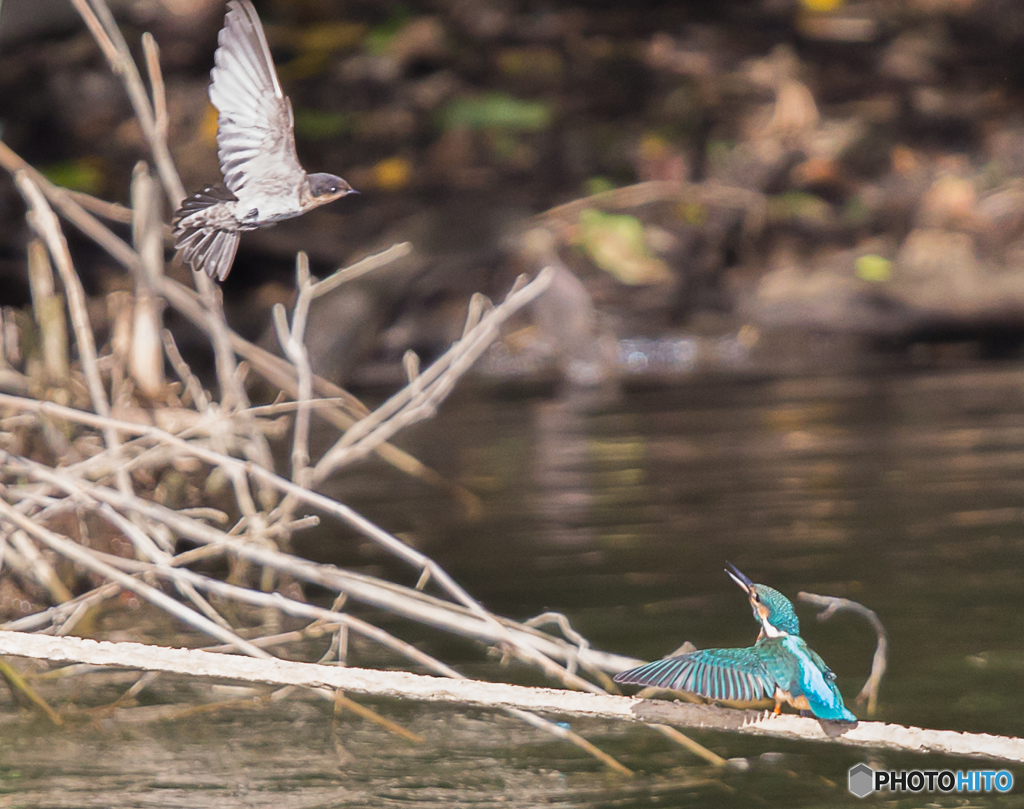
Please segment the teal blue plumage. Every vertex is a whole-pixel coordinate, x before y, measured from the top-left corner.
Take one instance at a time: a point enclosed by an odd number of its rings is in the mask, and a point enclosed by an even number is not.
[[[791,603],[777,590],[751,581],[730,565],[729,575],[748,592],[755,618],[762,625],[762,633],[751,648],[701,650],[657,661],[620,673],[614,677],[615,682],[690,692],[715,701],[756,701],[767,698],[776,700],[776,713],[782,700],[823,719],[856,722],[856,717],[847,709],[834,682],[835,676],[819,655],[814,652],[799,635],[799,622]]]
[[[614,680],[619,683],[654,687],[689,692],[715,700],[738,701],[755,701],[773,696],[775,689],[775,681],[756,645],[749,649],[707,649],[656,661],[616,675]]]
[[[751,648],[702,650],[653,662],[616,675],[615,682],[684,691],[718,701],[754,701],[773,698],[777,688],[795,699],[806,697],[811,710],[818,718],[853,721],[857,718],[846,709],[842,697],[834,683],[834,674],[800,636],[761,639]]]
[[[856,717],[846,708],[841,694],[835,684],[835,675],[818,655],[797,634],[782,637],[762,639],[754,647],[771,644],[781,648],[777,652],[767,655],[768,669],[778,688],[795,698],[805,697],[813,714],[818,718],[856,722]]]
[[[780,630],[791,635],[800,635],[799,620],[789,600],[780,592],[766,585],[760,584],[751,584],[750,586],[757,594],[764,605],[768,608],[772,624]],[[755,610],[755,621],[759,619]]]

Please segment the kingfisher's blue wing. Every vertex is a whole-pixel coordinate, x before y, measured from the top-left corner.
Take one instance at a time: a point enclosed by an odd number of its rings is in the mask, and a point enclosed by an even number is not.
[[[690,692],[713,700],[736,701],[754,701],[774,695],[775,683],[764,663],[754,649],[707,649],[657,661],[615,675],[614,682]]]

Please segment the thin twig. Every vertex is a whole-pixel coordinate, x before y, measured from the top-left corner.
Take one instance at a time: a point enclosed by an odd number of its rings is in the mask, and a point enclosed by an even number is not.
[[[76,341],[83,369],[95,412],[101,416],[110,416],[110,407],[97,364],[97,356],[94,338],[88,315],[85,294],[72,262],[68,247],[57,218],[45,197],[30,176],[19,171],[15,176],[16,183],[29,207],[29,220],[33,228],[44,241],[57,268],[64,286]],[[116,432],[108,428],[109,444],[116,445],[117,441]]]
[[[347,506],[318,493],[299,486],[264,468],[200,446],[154,427],[99,416],[54,404],[0,394],[0,402],[25,410],[41,412],[106,429],[116,429],[131,435],[145,435],[174,446],[205,461],[224,468],[229,473],[247,474],[272,486],[286,494],[292,493],[301,501],[338,517],[403,560],[422,570],[429,570],[432,578],[460,602],[487,615],[485,610],[439,566],[435,562],[391,535]]]
[[[171,206],[176,208],[185,197],[185,190],[175,167],[166,142],[157,127],[154,112],[144,84],[126,43],[105,0],[91,0],[92,6],[85,0],[72,0],[99,45],[113,72],[121,77],[138,121],[152,153]]]
[[[52,204],[58,208],[63,216],[129,271],[138,272],[142,263],[133,249],[91,213],[66,189],[56,186],[14,152],[4,142],[0,140],[0,164],[12,175],[22,172],[26,173],[43,191]],[[131,215],[129,210],[128,221]]]
[[[46,246],[40,239],[34,237],[28,246],[28,275],[34,315],[39,328],[44,364],[49,383],[64,381],[70,372],[68,337],[64,301],[56,291],[52,266]]]
[[[166,356],[191,397],[194,406],[198,411],[203,412],[209,410],[209,400],[198,379],[193,373],[179,351],[172,333],[168,329],[164,329],[161,334]]]
[[[310,276],[308,257],[304,252],[299,252],[296,261],[296,282],[298,293],[290,327],[287,322],[284,307],[279,304],[273,308],[272,315],[279,342],[286,356],[295,367],[298,381],[297,409],[293,433],[292,463],[291,478],[297,485],[308,486],[310,477],[309,462],[310,402],[313,398],[312,371],[305,343],[305,329],[307,323],[313,283]],[[283,506],[284,518],[291,519],[292,509]]]
[[[0,658],[0,676],[7,684],[13,695],[23,699],[55,725],[60,726],[64,723],[60,716],[28,683],[17,669]]]
[[[409,242],[402,242],[376,254],[372,254],[361,259],[348,267],[339,269],[323,280],[313,282],[309,293],[315,298],[325,295],[345,283],[349,282],[409,255],[413,249]]]
[[[154,110],[154,126],[157,136],[161,142],[166,143],[167,139],[169,120],[166,102],[166,92],[160,62],[159,47],[155,39],[148,31],[142,34],[142,43],[147,71],[150,81],[152,98]]]
[[[414,383],[404,388],[377,409],[353,426],[322,457],[314,469],[313,483],[321,482],[343,465],[367,454],[405,427],[432,414],[454,386],[456,382],[499,335],[501,326],[512,316],[545,291],[550,283],[553,273],[550,269],[545,269],[529,282],[512,291],[501,304],[492,308],[443,355],[418,375]]]
[[[115,202],[110,202],[80,191],[69,189],[64,189],[72,200],[91,213],[122,224],[130,224],[132,220],[132,212],[130,208]],[[166,227],[165,236],[170,236],[170,229]]]

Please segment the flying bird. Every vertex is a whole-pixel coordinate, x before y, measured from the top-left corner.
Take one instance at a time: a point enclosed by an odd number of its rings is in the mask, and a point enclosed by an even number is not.
[[[356,191],[342,178],[326,173],[306,174],[297,158],[294,135],[294,117],[290,101],[283,93],[260,21],[250,0],[230,0],[219,37],[209,91],[210,100],[219,112],[217,137],[218,157],[224,180],[186,198],[174,218],[175,245],[191,268],[223,281],[230,271],[242,231],[251,230],[297,216]]]

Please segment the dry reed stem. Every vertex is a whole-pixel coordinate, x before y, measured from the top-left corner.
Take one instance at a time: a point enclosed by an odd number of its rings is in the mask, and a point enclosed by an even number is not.
[[[25,577],[38,583],[55,601],[62,602],[70,598],[71,594],[50,563],[29,540],[24,531],[17,531],[7,536],[5,540],[7,561]]]
[[[56,292],[52,266],[45,244],[37,237],[28,244],[28,272],[33,312],[39,329],[44,365],[48,382],[60,381],[67,378],[70,370],[67,325],[63,298]]]
[[[132,541],[138,555],[142,558],[147,558],[157,565],[168,565],[173,556],[159,548],[150,536],[129,520],[107,504],[96,504],[96,512],[105,518],[109,523]],[[186,581],[175,580],[174,584],[180,593],[191,601],[202,614],[225,630],[232,631],[232,625],[222,616],[198,593],[193,585]]]
[[[37,711],[44,716],[53,724],[59,726],[63,724],[62,718],[29,684],[17,669],[0,659],[0,676],[7,684],[14,695],[25,700]]]
[[[109,202],[80,191],[69,189],[64,189],[69,197],[87,211],[91,213],[122,224],[130,224],[132,220],[132,209],[115,202]],[[170,227],[161,225],[165,232],[165,236],[170,236]]]
[[[51,184],[0,141],[0,163],[13,173],[20,170],[28,172],[52,202],[73,224],[134,274],[140,271],[141,259],[134,251],[73,199],[65,190]],[[228,329],[227,334],[231,347],[238,355],[246,359],[271,383],[293,396],[297,396],[297,382],[287,361],[273,355]],[[375,451],[381,458],[396,468],[439,488],[451,492],[472,514],[479,510],[479,500],[462,487],[455,485],[407,453],[390,444],[382,444]],[[159,292],[171,305],[214,340],[216,323],[212,325],[198,295],[172,279],[163,276],[160,280]],[[342,408],[317,409],[318,413],[329,422],[344,430],[369,412],[359,400],[329,381],[314,376],[314,386],[321,395],[334,398]],[[407,255],[410,249],[409,243],[403,243],[365,258],[335,274],[352,279]],[[327,284],[335,276],[331,276],[318,284]]]
[[[313,396],[313,374],[304,340],[313,284],[309,270],[308,256],[303,252],[299,252],[296,262],[296,277],[297,297],[293,312],[291,325],[289,326],[283,305],[278,304],[273,307],[272,316],[278,340],[285,355],[294,366],[298,382],[296,401],[298,407],[293,427],[293,439],[291,457],[291,479],[298,485],[307,487],[311,481],[309,446],[311,403]],[[281,521],[288,521],[292,519],[297,502],[293,497],[287,496],[281,504],[279,511]]]
[[[133,237],[135,249],[141,260],[142,272],[134,274],[135,293],[129,363],[129,369],[140,390],[147,396],[154,399],[164,391],[164,372],[161,313],[162,306],[156,294],[155,283],[164,273],[163,240],[160,221],[160,199],[158,191],[145,163],[140,161],[134,169],[131,191],[133,214]]]
[[[510,708],[509,713],[560,737],[567,739],[603,762],[608,766],[622,772],[629,772],[622,765],[596,748],[592,744],[573,732],[535,716]]]
[[[76,597],[71,598],[45,610],[2,624],[0,628],[15,631],[41,631],[47,634],[69,634],[60,631],[61,627],[82,610],[87,610],[106,600],[116,596],[123,590],[118,583],[108,582],[95,589]]]
[[[187,195],[173,162],[165,137],[161,137],[152,105],[137,67],[109,8],[104,0],[71,0],[96,40],[113,72],[122,79],[137,120],[148,143],[171,206],[176,208]],[[153,90],[163,90],[161,81]]]
[[[19,172],[15,174],[15,181],[28,206],[29,223],[46,245],[52,259],[56,265],[66,293],[73,331],[79,351],[79,356],[95,412],[101,416],[110,416],[110,406],[98,367],[95,342],[87,311],[85,294],[76,272],[58,219],[40,189],[28,174]],[[108,444],[115,447],[119,442],[115,431],[107,427]]]
[[[385,416],[374,419],[377,425],[351,451],[357,454],[366,454],[375,444],[380,445],[403,426],[426,417],[446,395],[479,354],[496,336],[502,323],[542,292],[550,281],[550,273],[541,272],[535,279],[512,291],[503,303],[489,310],[476,325],[466,330],[468,335],[423,373],[419,396],[400,393],[384,406]],[[259,519],[245,481],[248,475],[304,502],[339,517],[368,537],[435,580],[454,598],[489,621],[495,621],[495,628],[503,634],[500,624],[441,568],[435,562],[381,529],[347,506],[284,479],[263,467],[231,457],[215,445],[220,451],[211,452],[155,428],[146,428],[142,432],[172,444],[224,469],[234,484],[244,514],[255,521]],[[569,673],[528,646],[521,651],[549,674],[572,683],[574,687],[592,689],[597,687]],[[101,422],[105,430],[113,430],[114,419]],[[322,458],[316,469],[330,468],[330,461],[325,466]],[[129,428],[129,434],[140,432]],[[506,641],[514,645],[510,636]]]
[[[148,32],[144,32],[141,39],[147,71],[150,81],[152,99],[154,111],[154,128],[156,136],[160,142],[166,144],[169,126],[169,120],[166,102],[166,93],[160,63],[159,47],[154,37]]]
[[[471,607],[476,603],[433,562],[367,521],[348,507],[287,481],[265,468],[233,458],[223,453],[212,453],[155,428],[137,429],[139,425],[130,425],[128,429],[129,434],[146,434],[176,446],[224,468],[231,475],[247,474],[286,493],[293,493],[302,501],[333,513],[411,564],[426,570],[459,600]],[[431,398],[425,402],[403,397],[403,403],[411,402],[406,421],[425,417],[433,402],[447,394],[457,378],[466,370],[485,339],[492,339],[501,323],[543,290],[547,278],[544,274],[512,294],[506,302],[492,311],[476,329],[480,332],[464,342],[462,353],[450,352],[423,375],[434,377],[433,369],[438,366],[436,387],[430,390]],[[114,429],[114,425],[130,424],[100,417],[99,421],[86,418],[85,422],[106,429]],[[64,414],[82,422],[80,410],[76,418],[69,408]],[[388,427],[392,434],[398,427]],[[376,436],[367,441],[379,440]]]
[[[140,259],[133,249],[101,222],[78,201],[78,195],[74,195],[66,189],[56,186],[14,152],[4,142],[0,140],[0,164],[12,175],[22,172],[28,175],[45,194],[52,204],[58,208],[63,216],[85,235],[91,239],[130,272],[138,272],[141,265]],[[128,222],[131,215],[129,211]]]
[[[522,647],[522,641],[510,635],[497,619],[470,596],[436,562],[402,542],[347,506],[318,493],[303,488],[259,466],[216,452],[153,427],[106,419],[59,405],[0,394],[0,404],[14,405],[30,411],[61,415],[79,423],[115,425],[127,434],[146,435],[179,448],[230,473],[247,473],[287,494],[294,494],[299,500],[339,518],[437,582],[450,596],[491,625],[500,642],[506,643],[548,674],[570,687],[596,691],[600,688],[574,675],[537,650],[531,643]],[[39,475],[38,464],[4,453],[8,462],[23,467]],[[139,498],[131,498],[132,507],[149,514],[160,507]],[[188,529],[179,525],[176,530]]]

